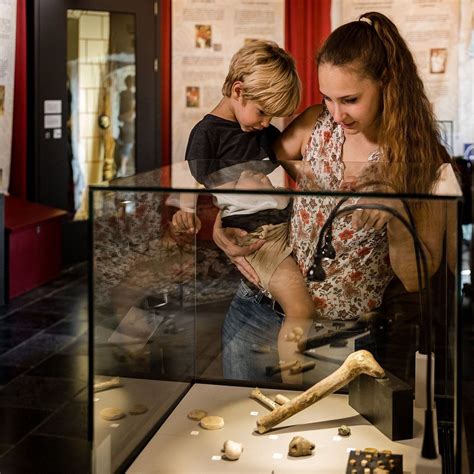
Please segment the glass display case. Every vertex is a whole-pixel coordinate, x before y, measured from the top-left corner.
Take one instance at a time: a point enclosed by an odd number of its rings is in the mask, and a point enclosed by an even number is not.
[[[382,166],[355,163],[346,166],[344,182],[324,190],[317,188],[303,162],[298,165],[296,180],[290,181],[279,168],[270,175],[272,188],[266,184],[266,171],[257,166],[238,170],[263,179],[258,186],[217,185],[206,189],[189,179],[187,163],[90,187],[89,201],[91,229],[90,342],[90,431],[94,445],[93,472],[165,473],[230,472],[262,473],[305,472],[443,472],[453,472],[460,464],[459,368],[458,276],[459,272],[458,217],[462,195],[451,167],[443,166],[430,195],[398,195],[384,182]],[[280,258],[280,249],[265,254],[254,267],[271,269],[267,289],[261,290],[244,278],[237,268],[245,257],[234,254],[229,258],[214,242],[212,232],[217,218],[218,233],[228,239],[226,245],[248,244],[256,229],[285,225],[289,252]],[[275,302],[275,274],[291,289],[294,273],[282,271],[283,259],[296,267],[309,289],[313,306],[311,315],[284,319],[282,308],[291,308],[284,290]],[[268,215],[259,211],[241,215],[217,211],[233,205],[240,208],[273,200],[277,202],[278,217],[267,224]],[[255,323],[253,310],[257,307],[272,318],[266,327]],[[433,419],[434,457],[430,445],[430,429],[425,427],[425,419]],[[268,247],[274,237],[259,233],[253,244],[263,239]],[[238,236],[222,226],[248,228]],[[184,229],[184,219],[190,219],[198,233]],[[239,311],[248,319],[229,322]],[[165,184],[172,175],[173,187]]]

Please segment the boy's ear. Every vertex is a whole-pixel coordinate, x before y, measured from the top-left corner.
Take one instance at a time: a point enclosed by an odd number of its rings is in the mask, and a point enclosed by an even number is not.
[[[231,97],[237,100],[241,98],[243,90],[243,84],[241,81],[237,81],[233,83],[231,91]]]

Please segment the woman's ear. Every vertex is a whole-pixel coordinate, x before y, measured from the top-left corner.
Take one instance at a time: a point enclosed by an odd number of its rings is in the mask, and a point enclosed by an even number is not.
[[[243,89],[243,84],[241,81],[237,81],[233,83],[231,90],[231,97],[236,100],[238,100],[242,97]]]

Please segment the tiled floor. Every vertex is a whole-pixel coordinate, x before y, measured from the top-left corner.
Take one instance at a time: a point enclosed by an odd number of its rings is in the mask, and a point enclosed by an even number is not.
[[[14,300],[9,304],[0,308],[0,473],[5,474],[30,473],[88,473],[89,445],[87,438],[87,407],[84,394],[87,382],[87,356],[78,354],[78,347],[86,348],[84,342],[78,345],[87,330],[87,288],[86,265],[81,265],[65,270],[59,279]]]
[[[87,409],[85,391],[87,380],[87,269],[85,264],[65,270],[59,279],[25,295],[0,308],[0,474],[42,473],[51,474],[58,473],[89,473],[90,446],[87,440]],[[474,361],[474,329],[471,311],[466,301],[463,361],[464,365],[464,415],[468,452],[472,462],[474,451],[474,410],[474,387],[472,365]]]

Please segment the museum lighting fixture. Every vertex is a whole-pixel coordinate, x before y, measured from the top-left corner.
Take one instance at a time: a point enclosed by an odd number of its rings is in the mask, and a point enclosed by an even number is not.
[[[421,301],[421,316],[423,320],[427,358],[426,373],[426,405],[423,441],[421,454],[424,459],[437,459],[437,453],[435,443],[433,420],[432,391],[432,307],[430,284],[426,256],[421,245],[412,214],[406,202],[402,199],[401,201],[408,216],[408,220],[398,211],[389,206],[382,204],[373,204],[367,203],[342,206],[349,198],[345,197],[339,200],[328,216],[320,231],[313,264],[309,269],[307,277],[309,281],[325,281],[326,275],[323,266],[323,260],[334,259],[336,254],[332,242],[332,223],[338,216],[351,213],[358,210],[381,210],[390,214],[401,222],[411,235],[415,250],[418,280],[420,292],[423,292],[423,281],[425,285],[426,315],[424,311],[423,299]]]

